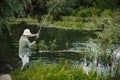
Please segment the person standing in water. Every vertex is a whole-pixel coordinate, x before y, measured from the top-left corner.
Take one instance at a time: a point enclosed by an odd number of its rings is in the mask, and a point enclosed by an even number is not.
[[[25,29],[21,37],[20,36],[19,45],[19,57],[20,57],[22,61],[22,65],[21,70],[23,70],[25,66],[29,66],[29,58],[31,55],[30,51],[30,47],[36,43],[36,41],[34,41],[31,43],[28,38],[36,36],[38,36],[38,32],[37,34],[31,34],[30,30],[29,29]]]

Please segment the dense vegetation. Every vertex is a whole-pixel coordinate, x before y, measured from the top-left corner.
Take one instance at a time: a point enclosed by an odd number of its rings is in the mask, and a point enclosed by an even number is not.
[[[6,1],[1,1],[0,7],[1,7],[0,11],[1,19],[0,17],[1,23],[5,22],[2,20],[5,19],[5,21],[11,18],[11,17],[20,18],[26,18],[31,17],[40,21],[44,19],[45,19],[46,14],[48,16],[46,21],[48,21],[56,26],[65,26],[67,25],[71,27],[71,26],[84,27],[85,24],[86,26],[85,22],[92,22],[91,25],[94,21],[94,19],[101,17],[101,18],[106,17],[113,17],[113,19],[116,15],[118,20],[119,18],[119,8],[120,8],[119,4],[120,4],[119,0],[111,0],[113,1],[105,0],[71,0],[52,0],[27,0],[21,1],[23,0],[14,1],[4,0]],[[88,24],[90,23],[86,23]]]
[[[45,65],[39,62],[40,63],[36,63],[30,67],[33,67],[24,71],[21,71],[18,69],[11,73],[13,80],[37,80],[35,79],[40,80],[110,80],[113,78],[109,76],[111,75],[109,75],[105,76],[107,77],[103,76],[103,73],[99,74],[94,70],[91,70],[87,75],[84,71],[83,68],[79,66],[80,67],[70,65],[66,62],[64,63],[63,61],[58,64],[51,64]]]

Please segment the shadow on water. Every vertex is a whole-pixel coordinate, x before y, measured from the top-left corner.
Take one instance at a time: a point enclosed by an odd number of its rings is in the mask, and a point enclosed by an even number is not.
[[[71,43],[79,41],[80,42],[84,42],[89,40],[89,38],[96,38],[95,31],[80,30],[79,29],[77,30],[69,29],[65,29],[51,28],[43,28],[41,32],[40,40],[41,39],[46,40],[44,41],[48,43],[48,41],[51,41],[55,39],[57,40],[57,50],[59,50],[69,48],[72,46]]]

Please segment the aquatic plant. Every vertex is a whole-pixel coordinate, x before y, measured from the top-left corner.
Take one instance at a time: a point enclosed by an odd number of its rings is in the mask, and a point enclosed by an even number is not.
[[[57,42],[55,38],[54,40],[48,42],[48,45],[47,42],[43,41],[45,40],[40,40],[38,44],[39,50],[55,50],[57,46]]]
[[[46,44],[44,40],[40,40],[38,44],[39,50],[48,50],[48,46]]]
[[[51,50],[55,50],[56,46],[57,48],[57,43],[56,45],[57,42],[55,38],[53,41],[49,41],[49,49]]]

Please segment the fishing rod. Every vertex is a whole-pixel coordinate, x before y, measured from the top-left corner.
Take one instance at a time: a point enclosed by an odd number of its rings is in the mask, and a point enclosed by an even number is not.
[[[42,26],[46,26],[45,25],[45,23],[43,25],[43,22],[47,22],[46,21],[46,20],[49,16],[49,15],[51,12],[56,6],[59,2],[57,2],[51,9],[48,13],[49,14],[45,17],[46,18],[42,20],[40,24],[38,24],[39,27],[42,22],[42,25],[39,29],[38,32],[38,37],[37,35],[35,39],[36,41],[39,37],[40,31],[41,33]]]
[[[37,33],[38,34],[35,38],[34,41],[36,41],[39,37],[39,35],[41,31],[42,27],[40,27]]]

